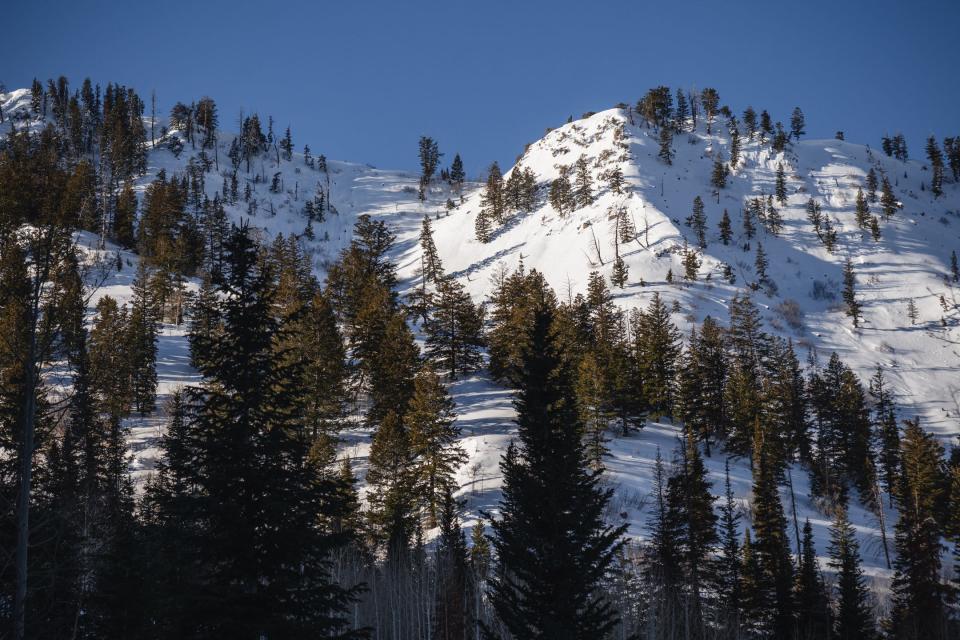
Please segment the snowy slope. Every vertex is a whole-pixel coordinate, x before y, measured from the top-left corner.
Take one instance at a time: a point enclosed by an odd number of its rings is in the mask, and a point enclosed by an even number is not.
[[[898,162],[862,146],[834,140],[798,142],[779,155],[745,139],[741,162],[718,197],[709,182],[714,156],[729,158],[729,140],[722,123],[675,137],[673,166],[659,162],[656,134],[618,108],[561,126],[527,148],[517,165],[534,171],[544,196],[560,165],[572,165],[582,153],[589,160],[597,198],[593,205],[561,218],[546,201],[534,213],[518,214],[485,245],[474,239],[474,222],[481,203],[477,184],[467,185],[464,204],[447,215],[443,205],[449,193],[439,186],[424,205],[416,199],[417,176],[329,160],[331,200],[338,213],[315,227],[316,240],[305,240],[319,275],[348,241],[355,217],[364,212],[388,221],[398,237],[394,253],[404,287],[415,285],[419,263],[418,232],[423,214],[434,216],[435,239],[446,271],[458,277],[477,301],[487,297],[491,276],[501,263],[511,269],[521,262],[542,272],[560,295],[584,290],[590,270],[610,274],[614,253],[610,208],[624,205],[640,233],[638,239],[619,248],[631,271],[627,288],[613,291],[620,307],[646,306],[655,291],[681,306],[673,321],[685,331],[708,315],[726,322],[728,301],[754,279],[754,251],[743,252],[739,211],[745,198],[773,192],[777,162],[787,169],[789,200],[780,210],[785,223],[779,238],[757,231],[770,260],[769,273],[778,293],[754,292],[768,331],[793,338],[802,360],[807,348],[816,348],[823,363],[833,350],[866,381],[877,365],[884,367],[903,416],[921,415],[923,424],[946,442],[960,431],[960,315],[956,287],[946,280],[951,250],[960,249],[960,186],[947,182],[944,196],[935,201],[921,186],[930,176],[920,161]],[[494,509],[499,495],[499,458],[513,434],[511,394],[481,374],[452,384],[469,462],[458,472],[470,526],[480,510]],[[644,536],[652,465],[658,451],[669,462],[679,433],[674,425],[655,423],[629,438],[612,437],[607,479],[618,490],[609,517],[630,523],[630,535]],[[306,167],[297,154],[290,163],[263,158],[262,174],[282,173],[285,193],[270,194],[265,183],[254,184],[259,212],[249,221],[267,236],[303,232],[302,206],[326,175]],[[142,479],[156,460],[156,441],[165,423],[163,400],[176,386],[194,383],[183,327],[165,326],[159,344],[160,409],[153,417],[130,419],[134,473]],[[853,200],[871,165],[887,174],[905,208],[881,225],[883,238],[878,243],[854,224]],[[694,231],[683,224],[696,194],[705,200],[709,231],[698,282],[682,284],[681,246],[697,244]],[[859,532],[868,571],[882,582],[888,579],[875,516],[853,506],[850,515]],[[841,269],[848,255],[856,266],[865,323],[855,331],[840,306]],[[811,518],[821,555],[826,552],[829,518],[819,513],[809,498],[805,471],[793,469],[798,519]],[[838,243],[832,255],[820,244],[806,218],[805,203],[814,196],[837,225]],[[142,191],[160,169],[176,173],[197,153],[188,143],[179,159],[164,147],[150,150],[148,174],[137,183]],[[122,252],[127,267],[111,274],[90,304],[105,293],[126,301],[137,256]],[[362,478],[370,434],[360,427],[345,434],[344,453],[355,457]],[[751,480],[747,461],[731,461],[732,486],[747,512]],[[609,191],[600,175],[617,165],[623,170],[629,187],[622,196]],[[0,95],[5,115],[28,108],[29,92],[22,90]],[[734,242],[722,246],[716,226],[725,207],[733,220]],[[803,326],[794,328],[777,309],[790,299],[803,311]],[[707,462],[717,495],[722,491],[724,458],[717,454]],[[834,300],[814,299],[812,292],[816,280],[837,294]],[[115,255],[115,246],[98,251],[96,237],[84,235],[91,254]],[[907,317],[907,299],[914,298],[920,314],[915,326]],[[227,210],[234,220],[248,219],[245,202]],[[215,171],[206,177],[209,196],[222,187]],[[221,133],[219,156],[224,165],[231,136]],[[730,264],[737,279],[730,285],[721,277],[722,264]],[[782,496],[789,516],[793,506],[786,489]],[[670,269],[678,277],[672,285],[664,279]],[[887,513],[888,530],[896,514]]]

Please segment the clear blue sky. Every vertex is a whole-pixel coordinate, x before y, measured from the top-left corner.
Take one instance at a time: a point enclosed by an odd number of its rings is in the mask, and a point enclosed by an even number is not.
[[[222,126],[235,130],[239,109],[273,115],[281,128],[291,123],[296,146],[308,142],[316,154],[388,167],[416,169],[418,136],[435,136],[448,163],[458,150],[473,175],[495,159],[508,166],[525,145],[570,116],[638,99],[650,86],[717,87],[724,102],[739,113],[748,103],[786,122],[794,105],[804,108],[809,136],[828,137],[841,128],[849,140],[877,145],[883,132],[904,131],[912,156],[921,157],[925,136],[960,135],[960,36],[960,4],[957,0],[704,1],[545,2],[529,0],[470,2],[383,1],[297,2],[194,1],[138,2],[18,0],[0,11],[0,79],[9,89],[63,74],[77,87],[85,75],[102,84],[112,81],[135,86],[147,100],[153,88],[165,113],[173,103],[211,95],[220,106]]]

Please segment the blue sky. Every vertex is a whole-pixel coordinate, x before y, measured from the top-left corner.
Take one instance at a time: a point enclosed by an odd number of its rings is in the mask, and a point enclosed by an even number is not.
[[[528,143],[569,116],[637,100],[650,86],[717,87],[723,102],[739,113],[748,103],[787,123],[794,105],[805,111],[809,136],[828,137],[841,128],[849,140],[877,145],[884,132],[904,131],[912,156],[921,157],[926,136],[960,135],[959,37],[960,3],[952,0],[757,2],[536,1],[434,2],[248,2],[240,1],[150,2],[62,1],[33,0],[9,3],[4,9],[0,54],[0,80],[9,88],[27,86],[33,77],[67,76],[77,86],[85,75],[102,84],[112,81],[134,86],[146,99],[154,88],[164,112],[176,101],[211,95],[220,106],[222,126],[235,130],[238,111],[272,114],[281,128],[291,123],[295,142],[333,158],[370,163],[380,167],[417,168],[417,138],[422,134],[436,137],[448,163],[458,150],[473,175],[495,159],[508,166]]]

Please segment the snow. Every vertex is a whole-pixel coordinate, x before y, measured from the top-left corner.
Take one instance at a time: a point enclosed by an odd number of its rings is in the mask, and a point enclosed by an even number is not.
[[[903,417],[915,416],[947,445],[960,431],[960,317],[956,285],[948,280],[950,250],[960,250],[960,186],[948,181],[939,200],[920,187],[930,176],[922,161],[900,162],[857,144],[835,140],[802,140],[778,155],[743,136],[742,160],[718,196],[709,184],[714,156],[729,158],[729,138],[719,118],[709,136],[702,121],[696,132],[675,136],[673,166],[658,161],[657,133],[614,108],[555,129],[527,148],[519,164],[532,170],[543,188],[558,175],[558,164],[572,165],[583,153],[591,165],[596,203],[561,218],[546,202],[533,213],[517,214],[484,245],[473,237],[480,200],[479,183],[468,183],[463,204],[448,214],[443,204],[452,195],[446,187],[435,186],[425,204],[417,201],[417,175],[328,160],[331,200],[337,211],[315,227],[316,241],[305,241],[319,277],[348,241],[356,217],[364,212],[387,221],[398,236],[394,252],[403,289],[416,285],[419,260],[418,232],[424,213],[434,218],[435,239],[446,271],[458,278],[477,301],[488,296],[491,276],[500,266],[537,268],[561,296],[584,290],[591,269],[609,276],[613,260],[613,233],[607,212],[614,206],[625,206],[640,235],[619,249],[631,272],[627,288],[613,291],[621,308],[645,307],[655,292],[682,308],[672,319],[685,332],[709,315],[725,324],[728,302],[753,280],[753,253],[741,250],[740,208],[744,198],[773,193],[778,162],[787,172],[788,204],[779,207],[784,226],[778,238],[759,229],[751,248],[761,241],[770,261],[769,273],[778,293],[753,292],[769,332],[792,338],[801,358],[814,348],[823,364],[833,351],[865,381],[882,366]],[[500,488],[499,458],[515,432],[511,394],[482,373],[450,384],[469,461],[459,470],[460,497],[466,501],[465,527],[473,524],[481,511],[495,510]],[[674,424],[655,422],[626,439],[611,432],[605,479],[616,491],[609,517],[628,523],[630,536],[644,537],[653,465],[658,450],[669,463],[680,433]],[[167,420],[164,403],[174,389],[199,380],[190,366],[184,328],[164,325],[159,344],[160,397],[156,414],[129,419],[133,474],[142,482],[158,455],[157,442]],[[264,157],[256,169],[269,179],[279,170],[286,192],[270,195],[265,182],[253,185],[261,206],[250,222],[268,236],[303,232],[302,205],[327,176],[305,166],[299,153],[289,162]],[[890,221],[880,221],[883,237],[878,243],[855,225],[853,207],[856,191],[872,166],[885,171],[904,206]],[[703,197],[708,221],[708,241],[698,282],[680,284],[682,243],[697,244],[694,232],[683,224],[695,195]],[[881,586],[888,579],[876,516],[853,504],[849,515],[857,530],[868,574]],[[811,519],[819,553],[827,552],[829,520],[810,499],[806,472],[792,469],[799,523]],[[855,266],[865,322],[855,331],[839,300],[843,263],[849,255]],[[805,203],[813,196],[835,223],[839,241],[833,254],[824,249],[806,218]],[[136,182],[141,192],[162,168],[169,174],[182,169],[195,150],[187,143],[179,159],[164,147],[150,150],[148,174]],[[137,257],[122,250],[123,271],[111,273],[89,304],[106,294],[126,302]],[[365,474],[370,432],[359,426],[344,433],[343,454],[353,456],[359,477]],[[751,476],[747,460],[730,461],[733,490],[748,515]],[[624,196],[611,193],[599,175],[617,164],[623,170],[628,187]],[[723,492],[725,456],[717,451],[706,462],[716,495]],[[28,90],[0,94],[6,116],[29,106]],[[794,301],[803,313],[802,326],[791,327],[777,308],[786,301]],[[716,228],[725,207],[734,226],[734,242],[724,247]],[[116,255],[116,246],[98,250],[96,237],[82,236],[90,254]],[[817,280],[836,293],[836,299],[813,299],[812,290]],[[227,210],[233,220],[248,219],[243,201]],[[907,300],[914,298],[920,315],[915,326],[907,317]],[[221,135],[219,157],[224,169],[231,136]],[[721,276],[722,264],[731,264],[737,281],[729,285]],[[210,197],[222,184],[215,172],[206,176]],[[786,487],[781,494],[789,521],[792,505]],[[885,513],[890,540],[895,512]],[[678,277],[673,285],[666,282],[668,268]]]

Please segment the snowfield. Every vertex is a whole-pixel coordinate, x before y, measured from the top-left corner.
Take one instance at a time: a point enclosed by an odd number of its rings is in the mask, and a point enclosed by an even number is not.
[[[669,167],[658,159],[657,133],[621,109],[611,109],[558,127],[527,148],[516,166],[532,169],[541,188],[540,207],[530,213],[517,213],[484,244],[475,240],[474,225],[480,206],[480,182],[466,184],[463,202],[448,213],[443,203],[457,195],[436,183],[423,204],[418,199],[416,174],[328,160],[329,173],[308,168],[299,153],[288,163],[265,155],[256,168],[268,181],[251,184],[258,207],[252,216],[243,201],[227,210],[233,220],[247,219],[267,237],[303,233],[306,222],[301,209],[321,184],[337,211],[314,227],[315,239],[304,239],[319,277],[349,240],[354,220],[362,213],[386,220],[398,237],[393,253],[404,290],[418,284],[420,222],[425,214],[434,218],[434,237],[446,271],[459,279],[477,302],[487,297],[495,271],[522,265],[541,271],[560,297],[585,290],[590,270],[610,276],[614,255],[611,209],[624,206],[639,235],[619,249],[630,270],[627,287],[613,290],[616,303],[623,308],[646,307],[655,292],[681,309],[672,318],[684,334],[709,315],[725,324],[728,301],[753,283],[755,246],[761,242],[769,260],[768,276],[777,286],[750,293],[763,314],[766,331],[792,339],[801,360],[813,353],[823,365],[833,351],[866,382],[878,366],[883,368],[902,417],[916,417],[946,445],[954,444],[960,431],[960,287],[948,279],[951,251],[960,251],[960,185],[946,179],[943,196],[935,200],[929,190],[930,172],[921,160],[901,162],[867,146],[836,140],[800,140],[779,154],[743,135],[741,161],[718,194],[709,183],[715,157],[730,158],[730,141],[723,118],[718,117],[709,135],[702,120],[695,131],[674,137],[675,158]],[[471,459],[459,470],[460,497],[466,501],[465,527],[473,525],[481,510],[494,512],[500,488],[499,458],[514,433],[512,394],[481,373],[449,385],[458,409],[463,446]],[[630,536],[644,537],[654,461],[658,451],[668,463],[678,442],[679,427],[655,421],[626,439],[611,431],[605,480],[616,489],[609,519],[628,522]],[[190,364],[184,326],[163,326],[157,363],[160,386],[157,413],[129,419],[133,474],[141,482],[152,469],[166,420],[164,401],[175,388],[199,381]],[[877,242],[854,222],[854,200],[871,166],[888,177],[903,208],[889,220],[880,220],[882,239]],[[547,202],[546,191],[562,165],[572,165],[583,154],[594,179],[595,204],[561,217]],[[746,198],[773,194],[778,162],[786,168],[788,203],[777,206],[784,221],[778,238],[759,228],[747,252],[739,214]],[[80,238],[91,258],[113,263],[119,250],[123,270],[111,269],[89,302],[91,311],[102,294],[127,302],[138,257],[84,233]],[[813,524],[818,552],[826,556],[830,518],[819,512],[810,498],[806,471],[793,468],[794,497],[786,486],[780,492],[793,536],[792,511]],[[854,503],[849,513],[859,535],[866,570],[880,588],[889,578],[876,517]],[[682,246],[696,247],[696,233],[684,224],[696,195],[702,197],[709,226],[697,282],[683,282]],[[141,193],[161,169],[170,174],[181,171],[199,152],[187,143],[178,158],[162,143],[150,151],[148,173],[136,183]],[[856,270],[864,323],[854,330],[840,299],[844,259],[850,257]],[[805,204],[812,196],[837,228],[836,249],[828,253],[807,219]],[[363,478],[371,433],[359,425],[344,434],[343,453],[355,458],[355,471]],[[0,94],[5,120],[0,132],[40,124],[9,117],[29,108],[29,90]],[[731,482],[749,525],[750,470],[747,460],[731,460]],[[723,492],[725,456],[716,450],[706,461],[716,496]],[[624,172],[627,187],[622,195],[610,191],[601,175],[617,166]],[[721,243],[717,226],[726,208],[735,230],[729,247]],[[220,135],[218,164],[225,173],[231,136]],[[205,179],[210,198],[224,186],[216,168]],[[281,173],[283,193],[269,193],[269,178]],[[919,316],[914,325],[906,314],[909,299],[914,299]],[[722,275],[723,265],[730,265],[736,281],[731,285]],[[892,553],[892,527],[896,513],[885,514]],[[911,146],[919,155],[923,141],[914,140]],[[870,203],[872,213],[880,216],[879,203]]]

